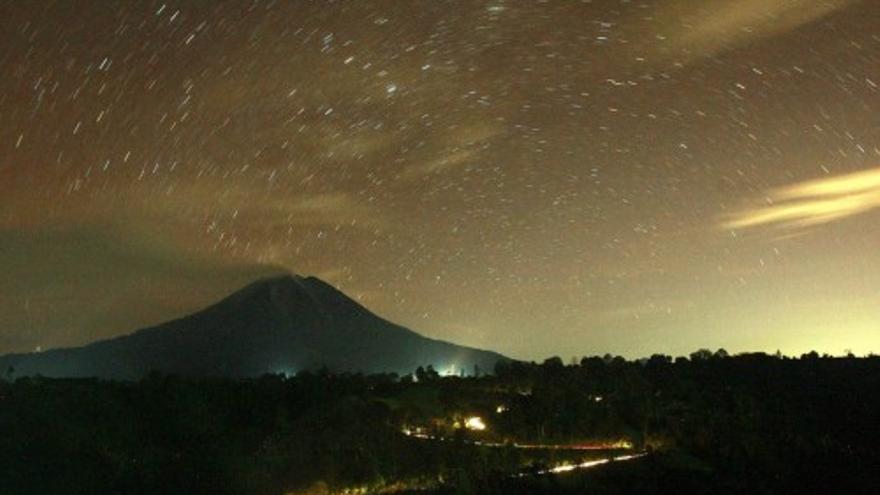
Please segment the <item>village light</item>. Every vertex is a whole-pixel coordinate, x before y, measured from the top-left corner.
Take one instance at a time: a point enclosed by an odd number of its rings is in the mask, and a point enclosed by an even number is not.
[[[482,431],[486,429],[486,425],[481,417],[473,416],[466,419],[464,424],[465,428],[470,429],[468,430]]]

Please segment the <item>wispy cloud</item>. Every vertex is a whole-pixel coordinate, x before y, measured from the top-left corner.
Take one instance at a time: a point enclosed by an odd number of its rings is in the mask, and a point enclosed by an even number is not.
[[[770,191],[765,205],[745,208],[722,221],[721,226],[725,229],[740,229],[764,226],[783,228],[798,228],[818,225],[864,213],[880,207],[880,167],[869,170],[835,177],[804,182]]]
[[[719,52],[746,44],[756,40],[788,32],[815,21],[853,4],[855,0],[694,0],[690,3],[677,4],[661,17],[673,19],[684,24],[684,28],[671,37],[674,46],[689,53],[694,58],[711,56]],[[685,8],[684,13],[676,9]]]
[[[416,179],[428,175],[441,172],[466,163],[474,157],[478,152],[476,149],[462,149],[453,152],[449,155],[424,162],[406,169],[401,175],[403,179]]]
[[[445,145],[437,153],[436,157],[427,158],[423,161],[404,169],[400,177],[407,180],[419,179],[425,176],[444,172],[471,163],[482,151],[486,149],[495,138],[503,134],[505,128],[495,123],[479,123],[472,125],[462,126],[449,131],[444,137]]]

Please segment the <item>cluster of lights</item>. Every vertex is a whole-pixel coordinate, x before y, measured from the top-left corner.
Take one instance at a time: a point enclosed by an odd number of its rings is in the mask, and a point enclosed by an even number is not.
[[[472,416],[465,419],[464,426],[467,430],[479,431],[483,431],[487,429],[485,422],[478,416]]]
[[[419,427],[414,428],[404,427],[401,431],[407,436],[422,439],[430,440],[434,440],[436,438],[430,435],[425,432],[423,428]]]

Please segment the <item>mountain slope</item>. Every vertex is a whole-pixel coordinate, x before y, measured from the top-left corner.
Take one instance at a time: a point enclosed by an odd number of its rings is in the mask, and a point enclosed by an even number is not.
[[[430,364],[439,370],[450,369],[472,371],[475,364],[483,370],[491,370],[496,362],[508,359],[498,354],[426,338],[410,330],[382,319],[323,281],[313,277],[285,276],[259,281],[235,293],[211,307],[189,316],[124,336],[98,342],[82,347],[0,357],[0,370],[14,366],[16,376],[41,374],[56,377],[74,377],[93,376],[116,379],[137,379],[152,370],[194,376],[255,376],[269,372],[293,372],[325,366],[334,371],[386,372],[411,373],[416,367]]]

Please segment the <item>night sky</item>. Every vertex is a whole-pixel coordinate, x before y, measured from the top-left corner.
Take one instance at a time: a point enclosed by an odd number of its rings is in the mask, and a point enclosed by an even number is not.
[[[596,0],[592,1],[374,2],[200,2],[3,1],[0,12],[0,353],[83,344],[188,314],[263,276],[286,271],[322,277],[379,314],[427,335],[530,359],[614,353],[631,357],[723,347],[730,351],[865,353],[880,350],[880,4],[872,0]]]

